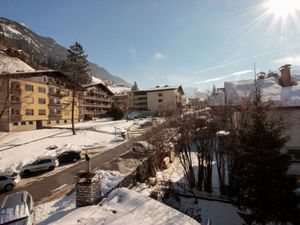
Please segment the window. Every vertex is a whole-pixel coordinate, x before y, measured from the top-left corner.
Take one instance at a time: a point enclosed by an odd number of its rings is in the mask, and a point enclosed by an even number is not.
[[[46,115],[46,110],[44,109],[39,109],[38,114],[41,115]]]
[[[26,123],[27,122],[23,121],[22,120],[21,125],[26,125]]]
[[[67,123],[67,120],[64,120],[64,123]]]
[[[65,110],[64,109],[63,113],[66,117],[67,116],[69,115],[69,111]]]
[[[12,89],[15,90],[20,90],[20,83],[15,81],[14,80],[11,84]]]
[[[11,110],[11,114],[14,115],[19,115],[19,110],[17,109],[12,108]]]
[[[29,121],[29,123],[28,121],[29,125],[33,125],[33,121]]]
[[[18,122],[13,122],[13,126],[18,126]]]
[[[39,98],[38,101],[39,104],[46,104],[46,99],[44,98]]]
[[[43,87],[38,87],[38,92],[41,93],[46,93],[46,89]]]
[[[25,85],[25,91],[33,91],[33,86],[31,85]]]
[[[25,111],[25,115],[34,115],[34,110],[32,109],[26,109]]]
[[[158,96],[161,97],[162,97],[162,93],[158,93]]]
[[[159,99],[158,102],[160,102],[160,103],[164,101],[161,99]]]
[[[32,97],[24,97],[24,102],[26,103],[33,104],[34,102],[34,98]]]
[[[51,123],[50,119],[48,122],[47,120],[47,124],[51,124]]]
[[[56,120],[56,123],[59,124],[59,120]]]

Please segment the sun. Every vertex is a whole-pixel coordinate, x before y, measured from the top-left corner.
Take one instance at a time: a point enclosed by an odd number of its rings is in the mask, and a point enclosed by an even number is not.
[[[282,18],[292,16],[297,13],[300,9],[300,0],[268,0],[265,5],[267,9],[267,13],[272,14],[277,17]]]

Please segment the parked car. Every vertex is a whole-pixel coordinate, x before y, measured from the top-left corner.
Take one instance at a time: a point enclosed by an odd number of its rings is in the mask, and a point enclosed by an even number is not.
[[[80,152],[76,151],[67,151],[65,152],[64,152],[57,157],[60,164],[67,163],[76,162],[81,159]]]
[[[9,191],[13,189],[20,180],[20,177],[18,173],[14,172],[12,173],[0,173],[0,191]]]
[[[51,171],[55,169],[59,164],[59,162],[57,158],[55,157],[46,157],[42,158],[39,158],[37,159],[33,162],[23,166],[21,169],[21,174],[25,176],[30,174],[31,172],[46,171],[46,170]]]
[[[34,221],[34,203],[32,197],[27,191],[22,191],[24,192],[19,192],[8,195],[5,197],[2,203],[0,211],[0,224],[5,224],[26,225],[32,225]]]

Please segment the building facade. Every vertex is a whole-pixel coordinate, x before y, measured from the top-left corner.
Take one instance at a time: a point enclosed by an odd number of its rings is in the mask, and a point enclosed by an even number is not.
[[[181,113],[182,107],[182,97],[184,94],[183,90],[181,86],[173,87],[166,85],[162,86],[157,86],[154,88],[146,90],[133,91],[128,93],[128,105],[129,111],[148,111],[152,113],[165,114],[177,114]]]
[[[113,97],[113,102],[115,107],[119,108],[124,112],[128,112],[128,94],[126,93],[118,93],[120,94],[115,94]]]
[[[85,87],[86,90],[85,90],[83,98],[84,102],[83,101],[84,109],[84,119],[86,120],[90,120],[96,118],[100,118],[105,116],[112,106],[113,102],[113,94],[106,86],[101,83],[97,84],[90,85]]]
[[[62,73],[58,71],[49,70],[47,71],[21,72],[1,74],[0,77],[0,130],[5,131],[21,131],[39,129],[44,127],[71,123],[72,88],[73,83]],[[75,107],[74,114],[75,122],[83,121],[83,93],[84,89],[76,84],[77,96],[75,96]]]

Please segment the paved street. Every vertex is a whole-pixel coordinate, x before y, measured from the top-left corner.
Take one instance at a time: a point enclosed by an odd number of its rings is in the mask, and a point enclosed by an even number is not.
[[[85,170],[85,161],[83,160],[78,163],[72,166],[70,166],[58,172],[53,171],[52,170],[53,174],[45,176],[45,174],[41,174],[33,178],[31,182],[26,183],[24,186],[16,187],[13,191],[6,193],[0,194],[0,202],[2,202],[6,194],[10,194],[16,192],[25,190],[29,191],[32,195],[34,199],[35,203],[39,204],[56,198],[64,194],[73,189],[76,180],[75,176],[79,170]],[[92,158],[92,169],[102,169],[117,170],[123,172],[127,172],[122,170],[122,164],[126,164],[128,160],[132,159],[130,152],[128,152],[132,146],[132,141],[127,141],[115,147],[97,155]],[[143,140],[144,134],[134,139],[137,140]]]

